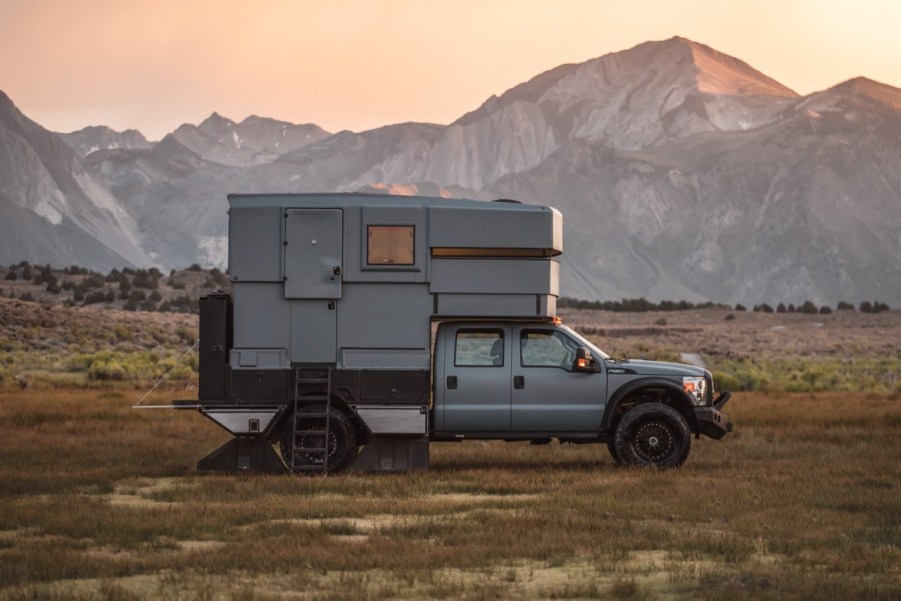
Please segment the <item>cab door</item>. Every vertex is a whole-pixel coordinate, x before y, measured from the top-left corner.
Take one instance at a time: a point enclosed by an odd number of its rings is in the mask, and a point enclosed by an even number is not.
[[[551,326],[518,326],[513,327],[515,344],[514,349],[512,400],[512,429],[516,432],[587,432],[599,429],[605,407],[606,375],[603,369],[599,372],[575,371],[574,364],[580,343],[564,331]]]
[[[444,380],[435,384],[443,387],[444,431],[458,433],[491,432],[509,432],[511,427],[511,341],[511,328],[507,326],[448,326],[444,340]]]

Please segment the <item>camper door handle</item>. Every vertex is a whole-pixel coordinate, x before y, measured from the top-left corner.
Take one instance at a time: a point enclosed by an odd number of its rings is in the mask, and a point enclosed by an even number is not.
[[[448,376],[447,379],[447,388],[450,389],[457,389],[457,377],[455,376]]]
[[[514,389],[524,389],[524,376],[514,376]]]

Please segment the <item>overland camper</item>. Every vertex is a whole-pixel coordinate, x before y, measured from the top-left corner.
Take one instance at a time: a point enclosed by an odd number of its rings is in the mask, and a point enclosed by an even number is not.
[[[198,463],[198,470],[328,472],[343,470],[398,471],[428,468],[429,443],[475,439],[606,444],[617,464],[666,468],[681,465],[688,457],[692,434],[719,439],[733,428],[720,411],[731,396],[727,391],[715,396],[711,372],[690,365],[613,359],[555,318],[562,236],[562,215],[553,208],[502,201],[488,202],[434,198],[352,194],[229,195],[229,268],[233,293],[215,292],[200,300],[200,379],[198,400],[174,401],[175,406],[195,408],[235,437]]]

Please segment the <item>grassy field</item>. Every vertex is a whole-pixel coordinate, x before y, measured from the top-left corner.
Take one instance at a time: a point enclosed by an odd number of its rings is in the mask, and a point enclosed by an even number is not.
[[[481,443],[432,445],[431,471],[411,474],[346,474],[329,477],[198,475],[193,464],[227,436],[196,413],[129,409],[139,393],[122,388],[79,390],[5,387],[0,396],[0,600],[27,599],[471,599],[901,599],[901,395],[888,393],[739,394],[727,408],[739,431],[720,442],[697,440],[683,469],[661,472],[617,469],[603,447]]]
[[[844,310],[827,315],[760,313],[712,309],[667,312],[625,313],[567,309],[560,312],[564,322],[581,332],[610,354],[619,357],[644,358],[679,361],[683,354],[697,354],[713,372],[720,388],[732,390],[805,392],[836,391],[858,392],[865,391],[901,392],[901,310],[871,315]]]

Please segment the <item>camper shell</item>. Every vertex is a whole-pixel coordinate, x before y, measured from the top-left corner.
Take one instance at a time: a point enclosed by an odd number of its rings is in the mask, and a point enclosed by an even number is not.
[[[229,200],[229,270],[232,293],[215,292],[200,300],[200,378],[198,400],[175,402],[181,407],[194,407],[236,437],[197,464],[203,470],[329,471],[337,467],[367,470],[425,469],[429,440],[459,440],[466,437],[543,440],[548,436],[613,444],[612,419],[607,361],[602,352],[570,331],[560,334],[580,356],[578,367],[566,370],[596,374],[588,400],[550,408],[563,425],[546,432],[480,427],[492,398],[484,395],[484,406],[457,395],[456,360],[448,338],[469,331],[473,350],[494,335],[496,347],[482,350],[514,356],[513,338],[522,334],[555,327],[560,267],[556,258],[563,252],[562,216],[556,209],[504,200],[486,201],[365,194],[231,194]],[[713,403],[710,373],[698,369],[688,375],[708,382],[704,412],[692,407],[681,410],[693,431],[721,438],[728,426]],[[493,372],[468,369],[467,384],[481,381],[507,395],[522,382],[510,373],[492,384],[482,377]],[[459,432],[445,426],[445,414],[468,425]],[[570,428],[579,410],[586,424]],[[342,436],[352,442],[337,452]],[[679,391],[677,373],[669,387]],[[637,373],[627,367],[612,374]],[[281,458],[272,447],[280,444]]]

